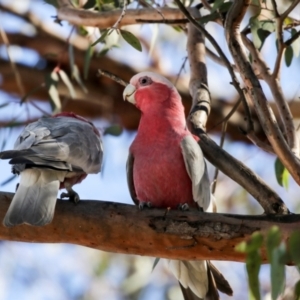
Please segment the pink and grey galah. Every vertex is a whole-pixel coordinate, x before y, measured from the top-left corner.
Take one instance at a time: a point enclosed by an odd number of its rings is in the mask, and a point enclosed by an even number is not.
[[[9,163],[13,165],[12,168],[13,173],[20,175],[20,181],[15,194],[3,221],[4,226],[9,227],[24,223],[31,225],[40,226],[46,225],[52,221],[59,189],[65,188],[67,193],[61,193],[61,198],[68,198],[75,202],[79,202],[79,196],[72,188],[73,185],[79,183],[86,178],[87,174],[95,174],[100,172],[101,168],[103,149],[99,132],[93,124],[84,118],[72,113],[63,113],[50,117],[43,117],[37,121],[27,125],[18,137],[14,145],[14,149],[6,151],[0,152],[0,159],[10,159]]]
[[[180,95],[172,83],[162,76],[151,72],[142,72],[131,78],[123,93],[124,99],[135,105],[141,112],[141,119],[136,137],[129,149],[129,155],[127,163],[127,180],[132,199],[140,208],[147,207],[180,209],[187,209],[191,207],[197,208],[207,212],[212,211],[213,203],[205,160],[197,138],[187,129],[184,111]],[[232,290],[228,282],[218,270],[214,267],[210,261],[191,261],[167,260],[168,267],[179,281],[185,300],[200,299],[219,299],[218,290],[232,296]]]

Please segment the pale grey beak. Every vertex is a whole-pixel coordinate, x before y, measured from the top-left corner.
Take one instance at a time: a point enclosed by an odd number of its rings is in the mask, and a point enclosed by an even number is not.
[[[134,104],[136,103],[134,95],[136,91],[135,85],[134,87],[132,84],[128,84],[124,90],[123,93],[123,98],[125,102],[126,100],[131,103]]]

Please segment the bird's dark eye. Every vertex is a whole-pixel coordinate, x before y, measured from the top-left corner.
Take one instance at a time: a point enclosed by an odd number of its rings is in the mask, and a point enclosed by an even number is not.
[[[146,86],[151,84],[152,83],[152,79],[150,77],[146,76],[142,77],[139,79],[139,81],[140,85],[142,86]]]

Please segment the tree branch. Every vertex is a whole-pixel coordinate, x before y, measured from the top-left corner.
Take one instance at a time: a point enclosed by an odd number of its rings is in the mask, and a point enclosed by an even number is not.
[[[11,228],[6,228],[0,224],[0,239],[5,240],[41,243],[70,243],[110,252],[143,255],[174,259],[194,260],[198,259],[238,261],[245,261],[245,255],[234,251],[235,246],[249,237],[253,232],[258,231],[266,232],[273,225],[277,225],[281,229],[284,239],[287,240],[291,232],[299,228],[300,222],[300,215],[278,216],[248,216],[208,213],[193,211],[185,212],[174,210],[166,214],[166,210],[154,209],[139,211],[136,206],[109,202],[85,200],[81,201],[76,205],[68,201],[58,200],[54,218],[51,224],[41,227],[22,225]],[[12,199],[13,194],[0,192],[0,219],[2,220]],[[262,251],[262,258],[266,263],[266,251]]]
[[[279,116],[281,121],[284,126],[284,130],[286,134],[289,145],[294,153],[299,157],[299,141],[296,132],[291,111],[289,106],[285,98],[278,78],[275,78],[272,74],[269,67],[268,67],[261,54],[254,46],[252,42],[245,36],[247,35],[242,34],[241,37],[244,44],[251,54],[253,59],[253,65],[259,75],[261,79],[265,80],[268,85],[270,89],[277,106]]]
[[[70,6],[64,6],[57,9],[57,15],[58,19],[67,21],[73,25],[82,26],[88,26],[97,27],[101,29],[112,27],[116,22],[120,16],[123,11],[119,9],[110,11],[102,12],[97,12],[80,9],[75,8]],[[137,23],[137,19],[142,23],[144,18],[146,20],[159,21],[163,20],[161,13],[167,21],[175,21],[178,19],[180,20],[178,24],[182,23],[182,19],[184,19],[184,16],[181,11],[175,8],[161,7],[163,8],[159,8],[160,14],[153,8],[131,9],[127,9],[124,17],[120,22],[119,26],[131,25]]]
[[[296,182],[300,185],[300,163],[298,159],[290,149],[284,138],[282,133],[280,130],[273,112],[264,94],[259,81],[255,75],[242,45],[240,31],[239,32],[240,23],[243,18],[250,3],[250,0],[243,1],[234,1],[228,13],[225,26],[226,32],[226,38],[231,52],[236,65],[240,71],[240,73],[252,100],[261,123],[270,142],[279,158],[288,170]]]

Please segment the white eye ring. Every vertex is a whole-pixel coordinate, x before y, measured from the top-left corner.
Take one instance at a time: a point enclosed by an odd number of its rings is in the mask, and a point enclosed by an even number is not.
[[[153,82],[151,78],[147,76],[144,76],[140,78],[139,81],[140,85],[142,86],[146,86],[152,84],[152,82]]]

